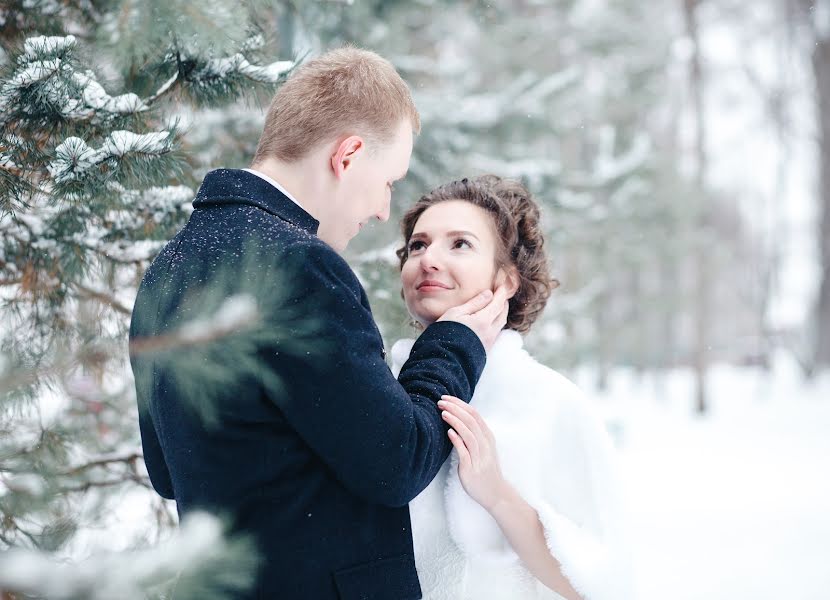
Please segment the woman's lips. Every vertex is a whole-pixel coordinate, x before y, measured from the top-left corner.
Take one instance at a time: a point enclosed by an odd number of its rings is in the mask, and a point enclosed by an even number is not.
[[[425,280],[417,285],[416,289],[421,292],[433,292],[444,291],[450,289],[449,286],[437,281],[429,280]]]

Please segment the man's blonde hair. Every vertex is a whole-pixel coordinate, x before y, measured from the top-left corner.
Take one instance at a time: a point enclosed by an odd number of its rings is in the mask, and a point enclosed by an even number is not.
[[[347,46],[326,53],[306,63],[295,70],[277,92],[271,102],[253,163],[256,164],[271,156],[285,162],[293,162],[301,159],[319,144],[345,134],[361,135],[370,141],[380,144],[392,142],[402,120],[409,118],[415,133],[420,132],[420,118],[408,87],[390,62],[373,52]]]

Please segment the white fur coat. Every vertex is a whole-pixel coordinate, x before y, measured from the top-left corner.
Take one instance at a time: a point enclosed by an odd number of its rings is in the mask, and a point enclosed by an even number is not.
[[[631,579],[622,529],[620,503],[610,442],[600,420],[577,387],[561,375],[535,361],[523,348],[523,339],[516,331],[504,330],[491,350],[471,403],[494,431],[503,475],[538,512],[550,550],[577,591],[587,600],[629,600],[632,596]],[[425,600],[526,600],[562,598],[537,581],[522,565],[493,518],[464,492],[457,472],[458,458],[455,449],[432,482],[410,505],[416,565]],[[412,349],[413,340],[401,340],[392,347],[393,372],[397,375]]]

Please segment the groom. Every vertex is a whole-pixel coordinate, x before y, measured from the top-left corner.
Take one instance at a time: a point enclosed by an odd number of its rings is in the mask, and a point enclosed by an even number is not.
[[[388,220],[393,183],[406,175],[419,118],[408,89],[390,63],[373,53],[347,47],[324,54],[297,69],[273,99],[251,169],[218,169],[207,174],[197,194],[189,222],[160,253],[144,276],[135,304],[130,333],[134,351],[148,340],[171,339],[190,312],[204,304],[198,293],[210,277],[225,268],[244,281],[268,282],[281,276],[267,264],[292,265],[286,303],[323,323],[317,334],[326,352],[315,358],[266,346],[256,351],[268,366],[260,378],[247,374],[230,383],[218,399],[212,426],[201,420],[192,406],[200,381],[176,385],[186,373],[150,352],[132,352],[145,462],[154,488],[165,498],[175,499],[180,514],[203,508],[229,517],[233,531],[251,535],[263,560],[252,590],[238,598],[277,599],[414,599],[422,597],[414,563],[407,503],[428,485],[448,455],[451,446],[436,402],[446,393],[469,401],[485,362],[486,352],[507,320],[504,292],[487,293],[451,310],[423,332],[396,381],[385,363],[383,345],[361,283],[339,254],[369,220]],[[279,377],[280,391],[265,383]]]

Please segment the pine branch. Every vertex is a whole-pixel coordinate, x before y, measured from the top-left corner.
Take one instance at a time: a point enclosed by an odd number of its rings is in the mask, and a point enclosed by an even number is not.
[[[131,451],[124,453],[117,453],[95,457],[84,463],[70,468],[60,474],[64,476],[71,476],[79,474],[82,472],[96,467],[109,465],[115,463],[124,463],[134,468],[136,461],[143,458],[143,454],[139,451]]]
[[[0,375],[0,401],[3,395],[17,389],[32,386],[43,380],[62,375],[79,365],[88,364],[102,364],[108,360],[116,350],[105,345],[97,346],[89,344],[74,353],[60,357],[50,364],[28,369],[19,369]]]
[[[180,83],[179,73],[178,71],[166,82],[151,96],[144,100],[144,104],[147,106],[151,106],[155,102],[161,97],[173,91]]]
[[[237,592],[249,588],[258,562],[252,546],[245,539],[224,540],[220,521],[204,513],[192,513],[183,520],[179,531],[170,539],[155,548],[117,554],[95,556],[76,564],[56,560],[51,554],[13,549],[0,556],[0,589],[53,600],[110,600],[115,597],[124,600],[144,600],[150,590],[176,581],[176,597],[181,599],[220,598],[224,593]]]
[[[228,297],[211,317],[195,320],[186,324],[171,334],[145,338],[134,338],[129,345],[129,352],[133,355],[166,352],[191,348],[198,348],[253,329],[260,321],[260,314],[253,298],[246,295]],[[0,375],[0,395],[9,391],[33,385],[44,379],[62,375],[78,364],[98,363],[120,349],[88,345],[73,354],[61,357],[50,364],[33,369],[21,369]],[[122,309],[131,314],[130,310],[122,306]]]
[[[103,291],[97,291],[89,288],[81,284],[75,284],[74,287],[80,291],[82,297],[96,300],[112,308],[116,311],[129,317],[131,314],[131,309],[123,305],[117,299]]]
[[[95,480],[89,481],[76,485],[61,485],[57,492],[62,495],[77,493],[84,493],[94,488],[107,488],[117,486],[131,482],[136,483],[150,490],[153,489],[151,483],[148,479],[133,475],[105,480]]]
[[[18,525],[17,521],[12,517],[5,517],[2,522],[2,529],[10,529],[18,534],[20,534],[30,542],[32,548],[36,548],[39,546],[37,538],[35,535],[27,531]],[[10,549],[18,545],[12,540],[3,535],[0,539],[7,544]]]
[[[129,345],[130,355],[164,352],[202,346],[215,342],[231,335],[239,334],[240,330],[249,329],[259,322],[260,315],[255,301],[249,296],[232,296],[225,301],[212,318],[194,320],[170,334],[161,335],[147,338],[134,338]]]
[[[56,147],[55,158],[49,166],[49,171],[58,189],[64,184],[82,180],[89,177],[90,171],[106,162],[111,164],[116,159],[122,160],[131,155],[150,157],[157,157],[171,152],[173,148],[173,139],[170,131],[160,131],[144,134],[139,134],[123,130],[113,132],[104,141],[100,148],[96,150],[88,146],[84,140],[72,136]]]

